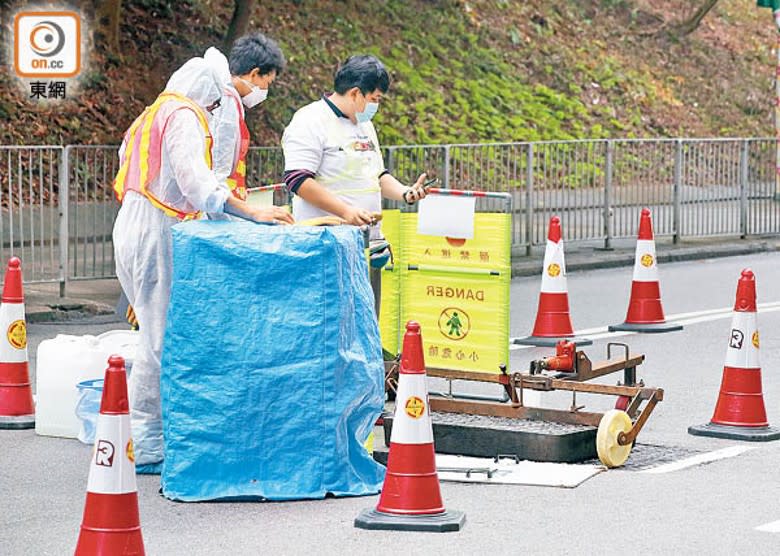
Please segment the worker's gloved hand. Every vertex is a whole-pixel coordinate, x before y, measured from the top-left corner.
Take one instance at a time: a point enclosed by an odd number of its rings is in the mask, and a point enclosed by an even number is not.
[[[371,267],[380,269],[385,267],[388,263],[392,261],[392,254],[389,242],[383,239],[374,239],[369,241],[369,262]]]
[[[341,216],[347,224],[358,226],[367,225],[371,225],[375,223],[375,220],[369,211],[355,207],[350,206],[345,213]]]
[[[403,195],[404,200],[409,204],[413,204],[426,197],[427,193],[423,185],[427,177],[427,173],[422,173],[414,184],[405,191]]]
[[[275,207],[261,208],[254,208],[251,213],[252,219],[256,222],[261,222],[277,224],[293,224],[294,220],[291,214],[283,207]]]

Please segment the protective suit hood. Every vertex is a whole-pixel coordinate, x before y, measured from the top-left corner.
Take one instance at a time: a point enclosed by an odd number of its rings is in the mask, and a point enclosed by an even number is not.
[[[214,47],[210,47],[205,51],[203,58],[207,64],[218,77],[223,84],[226,85],[231,82],[231,77],[228,60],[223,53]]]
[[[222,92],[227,82],[217,69],[203,58],[196,57],[189,60],[172,74],[166,86],[166,91],[176,92],[186,96],[204,108],[212,104],[222,96]]]

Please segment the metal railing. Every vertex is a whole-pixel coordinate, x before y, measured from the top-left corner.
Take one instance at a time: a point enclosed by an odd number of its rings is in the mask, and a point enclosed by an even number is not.
[[[582,140],[578,141],[392,146],[383,149],[386,167],[402,182],[412,183],[423,170],[438,177],[443,188],[504,192],[511,194],[513,210],[512,247],[527,250],[546,241],[548,219],[554,214],[560,216],[565,240],[600,242],[609,249],[615,239],[635,237],[641,207],[651,208],[656,236],[670,237],[676,242],[684,237],[733,236],[780,234],[780,197],[775,184],[775,139],[724,139]],[[118,165],[117,146],[0,146],[0,243],[3,260],[15,254],[23,259],[26,282],[60,282],[62,293],[68,280],[114,277],[114,256],[111,232],[118,207],[110,187]],[[284,167],[283,151],[276,147],[252,147],[247,162],[247,180],[251,187],[280,182]]]
[[[63,174],[63,147],[0,147],[0,203],[0,244],[2,248],[3,261],[14,255],[24,260],[24,279],[30,282],[55,282],[63,279],[59,241],[62,236],[62,213],[67,212],[60,204],[59,192],[66,181]]]
[[[544,244],[549,217],[555,214],[561,217],[565,241],[603,241],[605,248],[610,248],[613,239],[635,237],[641,206],[652,209],[656,236],[672,236],[675,242],[684,237],[764,235],[780,233],[780,206],[775,184],[774,139],[752,139],[700,139],[612,140],[428,146],[406,146],[385,148],[386,167],[403,181],[412,182],[421,171],[433,172],[441,179],[443,187],[510,192],[514,198],[513,247],[527,247]]]
[[[113,225],[119,206],[116,201],[112,187],[112,182],[118,170],[117,148],[104,146],[67,146],[64,152],[68,177],[67,194],[68,201],[67,226],[68,234],[66,238],[68,247],[67,267],[69,271],[68,278],[72,280],[111,277],[115,275],[114,253],[112,238]]]

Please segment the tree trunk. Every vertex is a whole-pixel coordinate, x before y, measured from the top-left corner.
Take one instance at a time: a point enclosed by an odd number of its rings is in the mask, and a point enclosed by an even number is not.
[[[703,4],[696,10],[690,18],[680,23],[671,26],[668,30],[670,34],[679,37],[683,37],[689,35],[697,29],[703,19],[714,7],[717,4],[718,0],[705,0]]]
[[[227,53],[235,40],[246,32],[253,5],[255,0],[234,0],[234,10],[223,44],[224,49]]]
[[[95,0],[95,38],[97,45],[101,47],[108,52],[114,54],[118,54],[119,50],[119,27],[121,14],[122,0]]]

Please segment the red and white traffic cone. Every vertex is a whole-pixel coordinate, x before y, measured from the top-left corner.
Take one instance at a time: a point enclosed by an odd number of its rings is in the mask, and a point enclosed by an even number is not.
[[[19,258],[13,257],[9,260],[5,277],[0,308],[0,329],[3,333],[0,339],[0,429],[26,429],[35,427],[35,413],[28,367],[27,339],[21,263]]]
[[[105,376],[104,387],[97,424],[94,449],[90,467],[84,515],[75,555],[145,555],[141,530],[138,504],[133,444],[131,433],[125,365],[123,358],[115,355],[109,358]]]
[[[703,425],[689,427],[688,432],[694,435],[753,441],[766,441],[780,438],[780,430],[769,426],[763,398],[761,372],[759,357],[759,335],[757,326],[756,287],[754,273],[749,269],[744,269],[738,283],[734,313],[726,356],[719,396],[711,421]]]
[[[655,333],[675,331],[683,329],[682,325],[666,322],[661,301],[659,278],[650,209],[642,208],[635,257],[634,271],[629,305],[625,322],[620,324],[608,326],[608,331],[626,331]]]
[[[444,532],[461,530],[465,521],[465,514],[457,511],[446,511],[442,501],[438,476],[436,470],[432,424],[429,409],[425,367],[420,326],[417,322],[408,321],[404,337],[395,409],[386,476],[377,509],[363,510],[355,520],[355,527],[366,529]]]
[[[555,347],[561,339],[569,339],[581,346],[593,344],[588,338],[575,338],[570,316],[564,255],[564,248],[560,220],[557,216],[553,216],[549,221],[548,235],[543,266],[541,288],[536,319],[532,335],[524,338],[515,338],[514,343],[518,344],[551,347]]]

